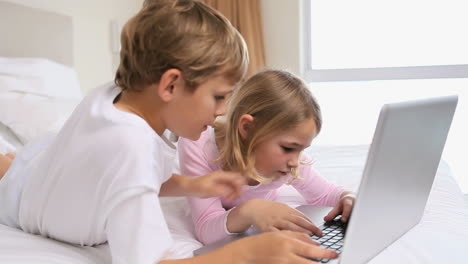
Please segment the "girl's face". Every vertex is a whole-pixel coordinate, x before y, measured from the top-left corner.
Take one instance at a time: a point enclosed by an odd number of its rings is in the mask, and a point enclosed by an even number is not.
[[[312,140],[316,135],[317,128],[314,119],[312,118],[302,122],[296,127],[272,136],[261,142],[254,150],[255,164],[256,169],[260,175],[266,178],[276,179],[287,175],[292,171],[290,170],[299,166],[299,158],[301,151],[310,146]]]

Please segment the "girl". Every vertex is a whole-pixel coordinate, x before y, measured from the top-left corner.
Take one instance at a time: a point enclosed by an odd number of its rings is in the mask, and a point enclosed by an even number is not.
[[[179,142],[179,154],[182,174],[193,176],[202,175],[220,169],[239,172],[246,176],[248,183],[242,196],[235,200],[229,201],[220,197],[207,199],[189,198],[197,237],[203,244],[208,244],[234,233],[244,232],[252,225],[259,231],[290,230],[321,236],[321,231],[300,212],[286,205],[275,202],[276,190],[285,183],[291,184],[305,199],[308,204],[335,207],[325,218],[327,222],[342,213],[342,221],[347,221],[355,199],[351,193],[329,183],[312,168],[311,161],[302,151],[310,145],[314,137],[319,133],[321,126],[320,108],[302,80],[285,71],[269,70],[255,74],[235,92],[230,101],[226,118],[203,133],[197,142],[182,138]]]
[[[231,263],[271,263],[276,258],[289,263],[307,261],[301,257],[337,257],[336,253],[318,248],[296,233],[254,237],[209,254],[191,259],[165,261],[172,239],[162,214],[158,196],[177,195],[192,195],[201,197],[224,195],[228,199],[236,196],[241,182],[236,174],[218,171],[193,179],[172,173],[176,152],[175,146],[164,136],[166,129],[186,138],[196,140],[207,126],[212,124],[215,117],[225,113],[225,102],[223,98],[244,75],[248,61],[245,43],[239,34],[222,15],[200,2],[189,0],[157,0],[148,4],[124,26],[121,38],[121,62],[117,71],[115,82],[93,90],[77,107],[58,134],[26,146],[11,163],[3,155],[0,164],[10,166],[0,182],[0,223],[71,244],[91,246],[108,242],[113,263],[175,263],[215,263],[232,255]],[[271,246],[276,249],[274,257],[266,253]],[[265,251],[263,255],[257,255],[257,251]]]

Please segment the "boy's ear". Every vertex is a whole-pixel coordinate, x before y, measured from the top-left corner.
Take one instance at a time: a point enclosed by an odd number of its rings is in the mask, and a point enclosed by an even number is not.
[[[157,87],[159,97],[165,102],[169,102],[174,96],[176,92],[183,89],[183,84],[184,84],[181,71],[177,69],[170,69],[166,71],[165,71],[161,77]]]
[[[245,114],[240,117],[238,125],[239,132],[243,140],[247,139],[250,133],[253,128],[254,122],[254,118],[252,115],[248,114]]]

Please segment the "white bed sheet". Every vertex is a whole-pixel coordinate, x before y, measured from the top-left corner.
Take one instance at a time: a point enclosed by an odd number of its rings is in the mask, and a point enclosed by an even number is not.
[[[468,255],[468,207],[459,188],[445,163],[441,162],[428,202],[423,218],[418,225],[370,261],[371,264],[402,263],[467,263]],[[107,246],[103,245],[96,248],[73,246],[44,238],[24,233],[18,230],[0,225],[0,263],[22,264],[29,263],[110,263]],[[321,173],[335,183],[341,184],[353,190],[357,189],[364,164],[368,146],[320,146],[308,150],[316,161],[315,166]],[[164,198],[161,203],[169,226],[175,240],[171,258],[183,258],[192,256],[192,251],[202,245],[194,238],[191,220],[187,202],[184,198]],[[292,187],[285,186],[281,189],[279,200],[294,206],[302,204],[303,200]]]

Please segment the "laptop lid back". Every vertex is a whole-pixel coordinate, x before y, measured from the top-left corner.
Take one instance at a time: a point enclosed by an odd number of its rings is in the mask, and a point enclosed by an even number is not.
[[[420,221],[430,192],[458,100],[457,96],[442,97],[383,105],[367,158],[356,202],[348,227],[340,262],[346,264],[365,263],[405,233]]]

